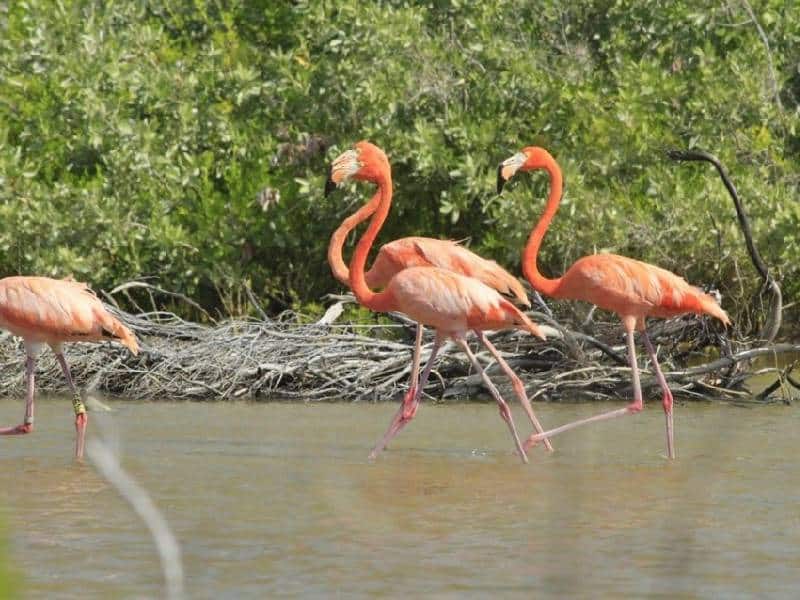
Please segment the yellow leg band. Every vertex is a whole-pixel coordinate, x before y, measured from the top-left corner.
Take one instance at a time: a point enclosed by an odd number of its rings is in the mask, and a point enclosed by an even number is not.
[[[75,394],[73,398],[73,408],[76,416],[87,412],[84,404],[83,403],[79,394]]]

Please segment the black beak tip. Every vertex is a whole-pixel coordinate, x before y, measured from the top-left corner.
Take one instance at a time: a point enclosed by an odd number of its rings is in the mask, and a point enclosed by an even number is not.
[[[336,184],[332,179],[330,175],[329,176],[326,181],[324,191],[324,197],[328,197],[331,192],[336,189],[337,185]]]
[[[502,193],[502,190],[506,182],[502,174],[503,166],[501,163],[498,167],[497,176],[497,193],[498,195]]]

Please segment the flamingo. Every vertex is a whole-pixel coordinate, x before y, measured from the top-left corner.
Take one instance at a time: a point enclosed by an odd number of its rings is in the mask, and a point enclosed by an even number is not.
[[[139,349],[136,338],[127,327],[107,311],[103,305],[86,284],[69,280],[58,280],[45,277],[15,276],[0,279],[0,326],[13,334],[23,338],[26,350],[26,409],[23,424],[13,427],[0,429],[0,435],[19,435],[32,433],[34,421],[34,372],[36,360],[45,344],[51,347],[62,370],[73,395],[73,406],[75,414],[76,438],[75,455],[79,460],[83,456],[85,433],[88,420],[86,409],[76,388],[62,350],[63,342],[116,340],[123,344],[135,355]]]
[[[505,183],[519,171],[546,170],[550,179],[550,194],[542,216],[532,231],[522,255],[523,273],[535,290],[555,298],[583,300],[615,313],[619,316],[626,332],[628,354],[632,376],[634,401],[627,407],[573,422],[540,434],[531,434],[524,447],[529,448],[540,440],[584,424],[641,412],[643,403],[634,343],[634,330],[639,331],[654,368],[656,376],[663,393],[662,402],[665,418],[667,453],[670,459],[675,459],[673,432],[673,397],[659,364],[654,347],[647,333],[645,321],[648,316],[666,318],[688,313],[712,315],[726,325],[730,323],[728,316],[712,297],[673,273],[650,264],[618,255],[604,253],[584,257],[575,262],[562,277],[555,279],[545,278],[537,269],[537,256],[543,238],[559,206],[563,183],[561,171],[556,161],[545,149],[538,147],[527,147],[501,163],[498,168],[497,189],[499,195]]]
[[[378,185],[379,200],[366,231],[357,244],[349,269],[349,284],[360,304],[378,312],[400,311],[416,321],[435,328],[436,334],[431,356],[420,379],[420,388],[426,380],[436,352],[447,337],[453,339],[465,352],[497,403],[502,417],[508,427],[522,461],[528,461],[526,452],[517,433],[509,407],[487,375],[466,342],[465,333],[471,328],[508,375],[514,373],[485,335],[484,330],[514,328],[521,329],[540,337],[544,337],[536,324],[497,291],[479,280],[435,266],[414,266],[403,269],[390,278],[382,292],[373,292],[368,285],[364,270],[368,252],[388,215],[392,194],[391,168],[384,151],[367,141],[361,141],[333,161],[326,187],[338,185],[350,179],[367,181]],[[382,449],[404,424],[396,415],[386,434],[373,451],[372,456]],[[528,416],[536,428],[538,423],[527,396],[523,393],[518,395]]]
[[[531,307],[527,295],[519,280],[495,262],[483,258],[453,241],[414,236],[398,239],[382,246],[372,266],[365,274],[367,286],[382,288],[400,271],[408,267],[435,266],[477,279],[501,293],[511,297],[520,305]],[[397,412],[391,420],[385,436],[373,449],[370,456],[374,458],[390,440],[415,416],[430,369],[424,371],[425,379],[418,384],[423,331],[423,326],[418,322],[409,388]],[[381,192],[377,191],[367,204],[345,219],[331,236],[327,257],[334,277],[345,286],[349,286],[349,270],[344,261],[342,252],[345,240],[350,232],[374,213],[381,199]],[[519,393],[525,394],[524,386],[514,372],[510,371],[512,381]],[[336,184],[329,177],[325,190],[326,197],[336,188]],[[435,344],[428,363],[433,362],[439,349]],[[551,441],[544,439],[545,447],[552,452]],[[537,431],[544,431],[539,427]]]

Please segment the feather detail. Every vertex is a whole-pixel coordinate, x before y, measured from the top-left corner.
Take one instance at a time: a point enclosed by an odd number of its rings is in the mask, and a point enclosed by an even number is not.
[[[386,290],[396,304],[395,308],[417,321],[446,333],[459,333],[467,329],[494,330],[515,328],[525,330],[539,337],[544,337],[538,327],[510,301],[479,280],[436,267],[412,267],[399,272],[390,282]]]
[[[108,333],[112,337],[128,348],[133,355],[138,355],[139,351],[139,347],[137,339],[127,326],[124,325],[121,321],[111,314],[101,305],[100,310],[95,309],[95,317],[100,324],[103,333]]]
[[[686,313],[709,314],[726,324],[730,323],[728,316],[713,298],[698,288],[689,284],[682,278],[662,268],[622,256],[611,254],[599,254],[584,257],[576,261],[561,279],[556,296],[583,300],[621,315],[630,315],[640,318],[649,317],[671,317]]]
[[[529,307],[530,305],[525,289],[519,280],[495,262],[483,258],[454,241],[419,237],[409,237],[396,240],[382,246],[372,266],[365,276],[369,287],[385,287],[394,275],[408,267],[432,266],[477,279],[502,294],[510,296],[520,305]]]
[[[85,283],[68,280],[58,280],[45,277],[28,277],[20,276],[0,279],[0,326],[32,343],[46,343],[54,346],[71,341],[102,341],[110,336],[117,338],[135,354],[139,349],[134,336],[120,321],[107,312],[102,303]]]

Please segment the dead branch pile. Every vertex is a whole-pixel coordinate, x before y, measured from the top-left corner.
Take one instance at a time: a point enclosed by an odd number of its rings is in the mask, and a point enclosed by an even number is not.
[[[189,322],[167,312],[123,313],[109,306],[134,330],[142,343],[142,351],[137,358],[115,344],[67,344],[64,352],[81,387],[136,399],[297,399],[307,401],[375,401],[392,399],[406,390],[413,347],[413,325],[397,314],[395,325],[343,325],[332,323],[338,315],[335,309],[317,323],[303,323],[299,316],[289,312],[276,319],[232,319],[210,326]],[[520,332],[502,332],[489,336],[523,378],[532,397],[549,400],[628,398],[630,377],[620,323],[588,321],[572,329],[544,313],[533,312],[534,320],[549,325],[551,336],[545,343]],[[654,323],[650,332],[675,395],[732,399],[753,398],[746,386],[753,358],[800,351],[800,345],[780,344],[763,347],[729,343],[721,329],[704,319],[687,317]],[[481,392],[481,380],[453,343],[443,350],[426,391],[433,398],[472,397]],[[0,394],[19,395],[23,392],[24,349],[19,341],[7,334],[0,340]],[[60,370],[51,353],[44,352],[37,364],[37,388],[52,391],[67,391]],[[768,392],[793,382],[790,368],[779,368],[776,360],[765,372],[777,373],[779,383]],[[487,352],[478,355],[498,384],[507,384]],[[656,383],[640,353],[644,389],[655,395]],[[422,361],[428,357],[432,340],[428,331]]]

